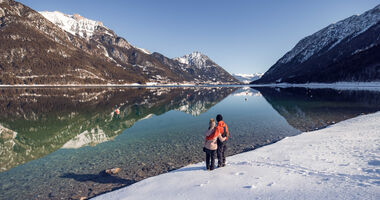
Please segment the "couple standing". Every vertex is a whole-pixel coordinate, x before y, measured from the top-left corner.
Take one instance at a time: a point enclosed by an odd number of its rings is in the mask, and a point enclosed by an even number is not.
[[[213,170],[215,166],[215,152],[217,153],[218,163],[218,167],[224,167],[226,161],[225,156],[225,152],[227,148],[226,144],[228,139],[229,134],[227,125],[222,121],[223,119],[222,115],[218,114],[216,117],[217,122],[217,126],[215,128],[215,123],[214,119],[211,118],[209,122],[209,126],[208,130],[205,134],[205,140],[204,147],[203,149],[206,154],[206,166],[207,170]]]

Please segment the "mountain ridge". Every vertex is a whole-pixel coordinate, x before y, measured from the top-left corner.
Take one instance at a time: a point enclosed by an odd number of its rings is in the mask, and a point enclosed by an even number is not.
[[[123,61],[137,66],[144,66],[144,63],[141,63],[135,54],[143,53],[146,58],[155,59],[151,62],[159,62],[155,64],[160,69],[166,69],[170,71],[176,71],[176,74],[183,73],[188,73],[188,75],[180,75],[181,78],[188,82],[207,83],[209,78],[211,82],[222,83],[223,81],[216,81],[221,78],[224,82],[233,82],[237,83],[238,81],[221,67],[218,65],[207,56],[197,51],[182,57],[171,59],[180,63],[169,62],[169,59],[163,55],[156,52],[152,53],[142,48],[131,45],[123,38],[116,35],[113,31],[109,29],[100,22],[97,22],[93,20],[82,17],[76,21],[75,27],[78,27],[83,21],[87,22],[95,27],[89,29],[89,33],[83,33],[82,29],[71,30],[60,21],[69,21],[70,19],[75,17],[75,14],[71,15],[64,14],[58,11],[52,12],[43,11],[43,14],[48,20],[65,30],[67,29],[80,36],[89,35],[86,39],[91,39],[104,44],[105,42],[104,48],[107,53],[108,57],[110,57],[119,64],[123,65]],[[106,39],[109,35],[112,38],[119,38],[123,41],[123,45],[117,45],[120,47],[132,51],[132,55],[122,56],[118,56],[124,54],[119,51],[114,52],[113,43],[112,39]],[[166,84],[168,82],[162,74],[154,74],[149,81],[153,82],[162,81]],[[183,62],[183,58],[188,58],[188,62]],[[201,69],[205,67],[213,68],[208,70]],[[107,44],[111,44],[111,48],[107,47]],[[170,77],[175,81],[179,81],[172,77]],[[119,58],[121,62],[117,62]]]
[[[380,39],[378,36],[380,32],[380,4],[360,15],[355,15],[339,21],[328,26],[302,39],[288,52],[281,58],[264,74],[262,78],[252,83],[279,83],[283,82],[292,83],[325,82],[356,81],[380,81],[380,59],[377,58]]]
[[[50,12],[44,11],[43,15],[24,5],[12,0],[1,0],[0,5],[2,18],[0,22],[0,67],[2,71],[0,78],[0,85],[23,85],[46,84],[62,85],[69,84],[79,85],[84,84],[143,84],[147,83],[168,84],[222,84],[232,84],[239,82],[218,65],[214,66],[213,72],[224,72],[210,75],[208,71],[204,71],[190,67],[157,53],[151,53],[144,49],[132,45],[125,39],[117,35],[101,23],[93,20],[87,19],[79,15],[69,15],[59,12]]]

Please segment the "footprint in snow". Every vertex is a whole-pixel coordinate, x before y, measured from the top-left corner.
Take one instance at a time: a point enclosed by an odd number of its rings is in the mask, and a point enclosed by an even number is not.
[[[326,182],[330,180],[329,178],[325,178],[321,179],[321,181]]]
[[[243,187],[243,188],[249,189],[253,189],[257,187],[254,185],[248,185]]]
[[[276,183],[272,182],[266,185],[269,186],[269,187],[274,185]]]
[[[245,161],[240,162],[236,163],[236,165],[248,165],[252,163]]]
[[[197,185],[201,187],[202,187],[210,183],[210,181],[205,181],[207,182]]]

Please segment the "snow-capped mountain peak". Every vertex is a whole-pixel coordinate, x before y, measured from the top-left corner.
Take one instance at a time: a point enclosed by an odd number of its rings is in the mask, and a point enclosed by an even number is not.
[[[325,28],[311,35],[306,37],[299,42],[297,44],[294,48],[283,56],[279,61],[279,63],[287,63],[291,61],[296,57],[298,63],[302,63],[309,59],[310,57],[324,49],[330,50],[336,45],[346,38],[353,38],[357,36],[361,33],[367,30],[367,29],[380,21],[380,4],[374,8],[360,15],[354,15],[348,18],[329,25]]]
[[[90,39],[98,27],[103,27],[105,26],[101,22],[88,19],[83,17],[78,14],[69,15],[67,14],[62,13],[58,11],[51,12],[47,11],[38,12],[41,14],[47,19],[57,25],[64,30],[74,35],[78,35],[83,38]]]
[[[258,73],[248,74],[236,73],[232,75],[237,76],[239,76],[245,78],[262,77],[261,76],[265,73]]]
[[[207,61],[210,61],[209,57],[197,51],[196,51],[192,53],[184,56],[182,57],[178,57],[173,59],[178,61],[181,63],[186,64],[188,65],[198,67],[196,68],[210,67],[210,66]]]
[[[256,73],[250,74],[234,73],[236,74],[232,74],[235,78],[244,83],[247,84],[253,81],[257,80],[262,77],[264,73]]]
[[[201,53],[201,52],[196,51],[190,54],[180,57],[171,59],[180,63],[180,69],[184,71],[187,71],[192,74],[196,77],[195,80],[199,80],[216,83],[221,82],[221,80],[227,80],[232,82],[239,83],[239,81],[212,60],[207,56]]]

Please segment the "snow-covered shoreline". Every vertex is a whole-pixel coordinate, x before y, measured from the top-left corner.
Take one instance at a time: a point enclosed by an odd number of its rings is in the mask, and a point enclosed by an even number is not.
[[[207,84],[178,83],[172,83],[164,84],[156,83],[150,82],[152,83],[142,84],[135,83],[127,84],[59,84],[45,84],[23,85],[0,85],[0,88],[34,88],[57,87],[68,87],[66,88],[75,87],[94,87],[92,88],[101,87],[276,87],[280,88],[299,87],[314,89],[326,89],[351,90],[365,90],[380,91],[380,82],[347,82],[325,83],[309,83],[301,84],[283,83],[261,84]]]
[[[296,87],[300,87],[314,89],[329,89],[327,88],[342,90],[363,90],[380,91],[380,82],[338,82],[334,83],[309,83],[301,84],[283,83],[263,84],[259,84],[251,85],[249,86],[258,87],[277,87],[281,88]]]
[[[124,188],[96,197],[94,199],[380,199],[380,193],[380,112],[361,116],[341,122],[321,130],[303,133],[293,137],[286,138],[274,144],[251,151],[228,157],[226,167],[212,171],[206,171],[203,163],[193,164],[168,173],[146,179]]]
[[[235,84],[237,85],[219,84],[181,84],[183,83],[163,84],[154,83],[140,84],[136,83],[134,84],[60,84],[62,85],[54,84],[44,84],[24,85],[0,85],[0,88],[44,88],[55,87],[59,88],[59,87],[63,88],[88,87],[96,88],[97,87],[218,87],[229,86],[234,87],[239,86],[243,87],[247,85],[241,85]]]

